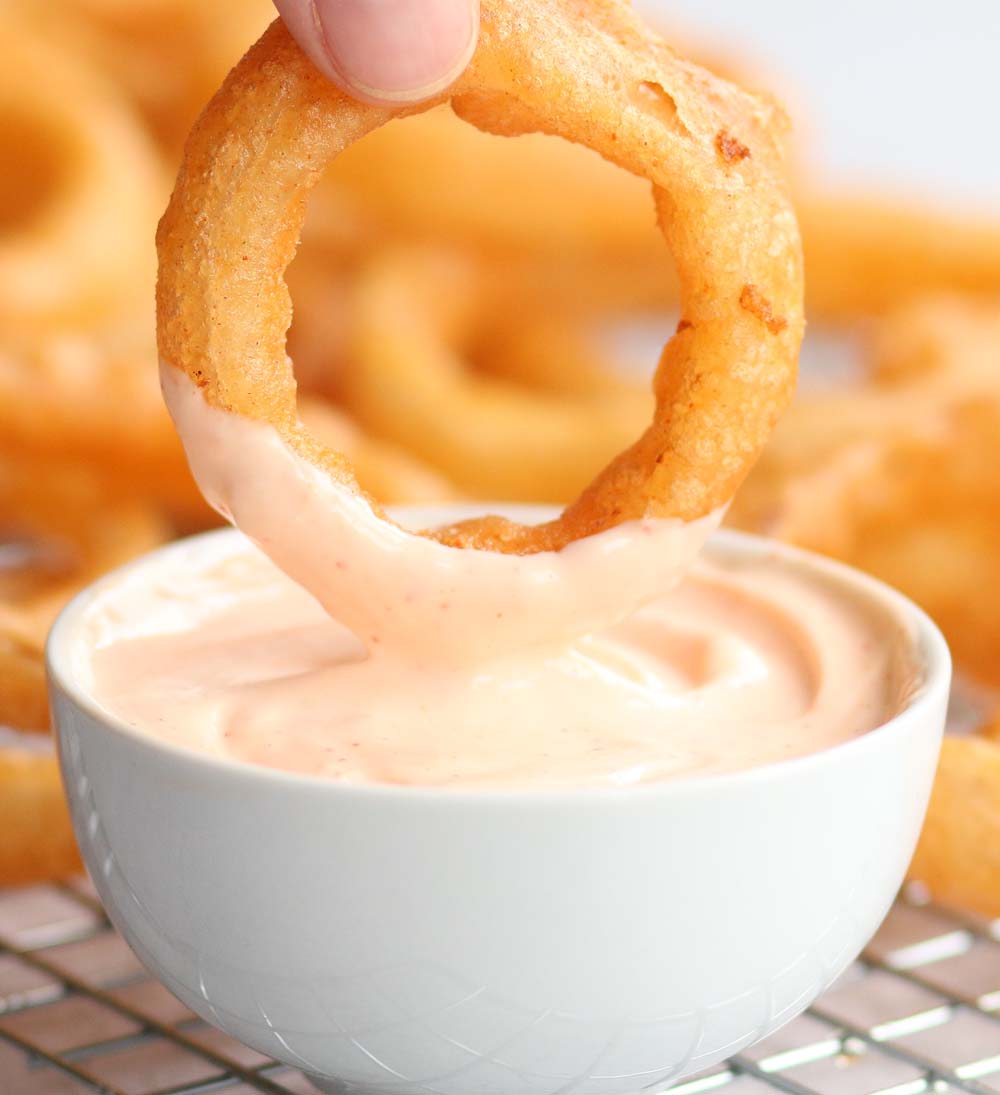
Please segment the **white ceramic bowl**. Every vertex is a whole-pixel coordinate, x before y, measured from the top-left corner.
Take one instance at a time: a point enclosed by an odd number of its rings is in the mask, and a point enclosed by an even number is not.
[[[710,550],[747,557],[778,552],[793,566],[841,584],[850,594],[895,604],[908,620],[927,682],[905,710],[884,727],[825,752],[749,771],[622,790],[517,792],[351,786],[213,759],[141,735],[98,709],[75,671],[91,592],[83,592],[61,616],[49,642],[49,667],[63,772],[80,846],[109,914],[145,965],[194,1011],[247,1044],[309,1073],[323,1090],[461,1095],[603,1095],[659,1087],[741,1050],[799,1013],[852,961],[886,912],[903,877],[924,814],[944,721],[950,669],[945,642],[924,614],[884,586],[841,566],[728,532]]]

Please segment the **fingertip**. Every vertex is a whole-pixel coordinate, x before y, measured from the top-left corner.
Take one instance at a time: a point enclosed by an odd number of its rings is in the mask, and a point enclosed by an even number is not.
[[[294,36],[319,69],[350,94],[365,101],[381,104],[416,103],[439,94],[459,77],[474,53],[479,25],[479,0],[275,0],[276,6]]]
[[[322,30],[313,0],[274,0],[275,7],[289,31],[302,49],[319,69],[332,79],[336,74],[330,68],[323,43]]]

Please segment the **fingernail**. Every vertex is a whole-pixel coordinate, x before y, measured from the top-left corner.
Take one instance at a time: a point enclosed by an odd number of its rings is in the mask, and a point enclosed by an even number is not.
[[[331,63],[343,81],[367,97],[391,102],[418,101],[442,91],[458,77],[473,55],[478,27],[478,0],[312,0],[314,16]]]

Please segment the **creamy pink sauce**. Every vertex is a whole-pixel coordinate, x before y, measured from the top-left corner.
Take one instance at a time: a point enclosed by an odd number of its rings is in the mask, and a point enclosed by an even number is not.
[[[900,626],[888,611],[821,582],[772,557],[742,562],[711,549],[675,590],[603,632],[464,666],[441,662],[427,634],[427,657],[391,649],[368,653],[361,642],[248,542],[234,535],[198,540],[127,574],[94,601],[87,618],[90,686],[103,708],[139,730],[203,753],[348,782],[443,786],[536,788],[620,786],[745,768],[821,750],[873,729],[902,706],[913,675],[898,653],[906,647]]]
[[[212,408],[182,373],[164,365],[163,389],[202,491],[255,545],[237,536],[209,538],[176,548],[110,584],[89,609],[89,671],[94,696],[107,710],[140,730],[209,754],[349,782],[485,787],[619,786],[745,768],[828,748],[880,725],[900,708],[915,681],[901,624],[885,605],[770,556],[742,561],[718,549],[694,562],[721,515],[688,524],[668,519],[631,522],[550,553],[521,557],[448,548],[376,517],[364,499],[331,480],[291,450],[270,426]]]
[[[562,551],[523,556],[451,548],[403,529],[377,516],[362,496],[345,488],[293,451],[271,426],[211,407],[183,372],[163,365],[161,375],[165,399],[183,441],[191,469],[205,498],[256,544],[282,570],[317,597],[330,614],[353,631],[371,651],[391,649],[451,663],[473,664],[554,643],[564,643],[619,621],[676,584],[722,519],[721,511],[693,523],[662,519],[630,522],[572,544]]]

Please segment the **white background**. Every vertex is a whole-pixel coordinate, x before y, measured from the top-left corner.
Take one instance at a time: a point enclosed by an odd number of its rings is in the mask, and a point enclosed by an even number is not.
[[[689,29],[710,43],[715,40],[775,69],[774,88],[781,90],[806,141],[811,164],[832,181],[875,182],[925,198],[954,201],[1000,214],[1000,1],[958,0],[933,3],[923,0],[842,0],[829,4],[779,0],[635,0],[665,28]]]

